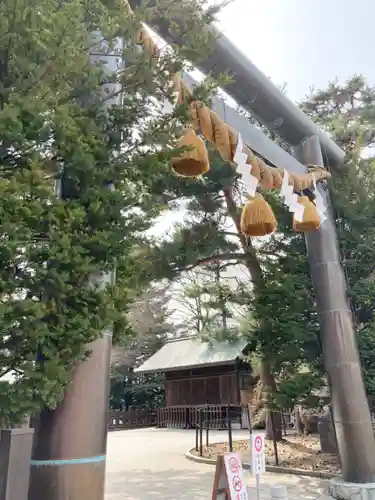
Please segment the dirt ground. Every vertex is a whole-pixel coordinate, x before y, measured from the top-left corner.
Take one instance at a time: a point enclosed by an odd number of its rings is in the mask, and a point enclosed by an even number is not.
[[[337,456],[320,452],[320,446],[319,437],[315,436],[306,436],[288,435],[282,441],[277,443],[279,462],[280,466],[306,470],[323,472],[340,473],[340,464]],[[228,442],[213,444],[203,449],[203,456],[209,458],[213,458],[228,451]],[[250,452],[250,444],[249,440],[233,441],[233,451],[241,453],[243,460],[248,461]],[[275,465],[275,459],[273,441],[266,441],[266,461],[267,465]],[[199,454],[195,451],[194,454]]]

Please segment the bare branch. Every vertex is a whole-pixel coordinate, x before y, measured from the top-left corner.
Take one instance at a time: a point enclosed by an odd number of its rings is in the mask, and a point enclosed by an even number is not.
[[[234,260],[237,262],[233,262],[233,266],[239,262],[237,261],[245,260],[247,256],[245,253],[224,253],[220,254],[212,255],[211,256],[198,260],[197,262],[189,266],[184,269],[185,271],[189,271],[199,266],[204,266],[214,262],[232,261]]]

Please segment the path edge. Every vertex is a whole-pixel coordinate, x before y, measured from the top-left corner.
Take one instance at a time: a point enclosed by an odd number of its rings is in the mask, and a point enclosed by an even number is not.
[[[300,469],[284,467],[280,466],[266,465],[266,472],[289,474],[294,475],[311,477],[323,479],[332,479],[340,476],[339,474],[329,473],[331,472],[316,471],[312,471]],[[191,448],[185,455],[186,459],[198,463],[210,465],[215,465],[217,460],[209,458],[196,456],[191,452],[195,451],[195,448]],[[250,466],[248,462],[243,462],[243,467],[246,469],[250,469]]]

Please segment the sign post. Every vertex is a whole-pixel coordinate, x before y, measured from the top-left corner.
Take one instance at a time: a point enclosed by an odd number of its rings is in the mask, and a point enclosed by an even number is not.
[[[258,433],[253,431],[251,435],[251,468],[252,472],[256,477],[256,496],[257,500],[260,500],[260,474],[265,472],[265,433]]]

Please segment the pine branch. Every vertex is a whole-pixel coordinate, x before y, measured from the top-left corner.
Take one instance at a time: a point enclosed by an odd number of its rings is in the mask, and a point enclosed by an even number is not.
[[[199,266],[203,266],[215,262],[221,262],[225,261],[234,260],[233,265],[237,265],[238,261],[243,261],[247,257],[245,253],[224,253],[220,254],[212,255],[202,259],[200,259],[195,263],[190,266],[186,267],[185,270],[188,271],[193,269]]]

